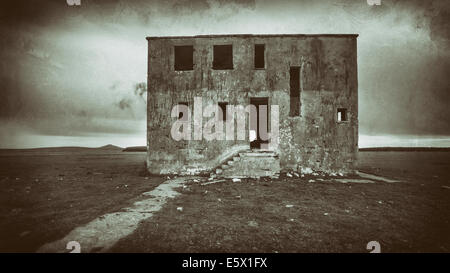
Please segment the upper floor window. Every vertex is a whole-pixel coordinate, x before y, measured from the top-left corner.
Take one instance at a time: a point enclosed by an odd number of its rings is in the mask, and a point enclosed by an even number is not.
[[[232,45],[214,45],[213,50],[213,69],[233,69],[233,54]]]
[[[174,64],[174,68],[176,71],[180,71],[193,70],[193,46],[185,45],[187,46],[175,46],[174,49],[175,53]]]
[[[263,44],[255,44],[254,53],[254,68],[257,69],[264,69],[265,67],[265,45]]]

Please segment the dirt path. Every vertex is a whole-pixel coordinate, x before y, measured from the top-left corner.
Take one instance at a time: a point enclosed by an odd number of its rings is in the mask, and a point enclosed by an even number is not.
[[[175,189],[184,185],[188,178],[178,178],[165,181],[152,191],[142,194],[149,198],[136,202],[130,207],[122,209],[122,211],[106,214],[101,216],[87,224],[74,229],[62,239],[44,245],[37,250],[37,252],[68,252],[66,247],[69,242],[74,241],[79,244],[81,252],[105,252],[119,240],[124,237],[129,235],[135,231],[140,222],[153,216],[153,213],[159,211],[170,198],[176,197],[179,193]]]

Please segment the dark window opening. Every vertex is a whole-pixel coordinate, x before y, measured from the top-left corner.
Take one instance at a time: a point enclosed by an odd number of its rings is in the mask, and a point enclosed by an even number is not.
[[[188,107],[188,103],[186,102],[179,102],[178,105],[179,106],[179,110],[177,111],[179,111],[178,118],[180,121],[188,121],[188,116],[186,111],[186,115],[181,111],[181,107],[180,106],[182,105]]]
[[[228,103],[226,102],[219,102],[218,104],[221,110],[221,113],[219,113],[220,117],[219,115],[219,120],[226,121],[227,117],[226,106],[227,108]]]
[[[233,58],[232,45],[214,45],[213,50],[213,69],[233,69]]]
[[[345,108],[338,108],[337,111],[337,121],[340,122],[348,121],[347,109]]]
[[[265,50],[265,45],[263,44],[256,44],[255,47],[254,63],[255,69],[264,69],[265,67],[265,60],[264,56]]]
[[[175,54],[174,67],[176,71],[180,71],[193,70],[193,46],[176,46],[174,47],[175,51]]]
[[[300,114],[300,78],[299,80],[300,74],[300,68],[298,67],[290,67],[290,116],[299,116]]]

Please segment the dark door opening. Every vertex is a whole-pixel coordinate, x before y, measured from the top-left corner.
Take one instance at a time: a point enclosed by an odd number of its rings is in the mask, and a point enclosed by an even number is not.
[[[261,132],[266,135],[268,131],[268,122],[269,118],[268,111],[268,98],[250,98],[250,104],[256,106],[256,115],[250,113],[250,145],[250,149],[261,149],[261,144],[268,144],[268,136],[261,136]]]

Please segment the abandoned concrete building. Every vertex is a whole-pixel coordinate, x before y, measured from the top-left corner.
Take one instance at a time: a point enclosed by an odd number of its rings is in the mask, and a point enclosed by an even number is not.
[[[308,35],[296,34],[274,35],[243,35],[215,35],[160,37],[147,37],[148,45],[147,168],[150,173],[163,174],[189,174],[216,173],[225,177],[248,177],[271,176],[281,171],[344,173],[352,172],[356,166],[358,146],[357,34],[338,34]],[[258,111],[255,118],[245,115],[245,138],[219,139],[207,140],[203,138],[174,139],[171,133],[174,122],[178,120],[190,121],[189,134],[194,134],[209,120],[203,117],[197,127],[193,119],[196,114],[195,103],[201,97],[201,111],[208,105],[214,105],[224,111],[217,120],[234,121],[227,110],[229,105],[254,105]],[[265,112],[267,119],[267,131],[279,130],[276,137],[268,140],[260,137],[261,122],[258,116]],[[184,112],[176,116],[172,113],[177,105],[185,105],[189,110],[188,117]],[[223,122],[223,132],[228,129]],[[278,145],[267,145],[276,141]],[[278,118],[271,117],[276,112]],[[277,112],[271,111],[277,106]]]

